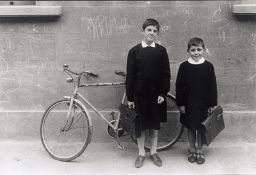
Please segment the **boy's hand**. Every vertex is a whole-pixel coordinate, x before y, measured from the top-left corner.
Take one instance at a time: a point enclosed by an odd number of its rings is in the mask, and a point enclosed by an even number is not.
[[[180,106],[178,107],[180,112],[180,113],[185,114],[185,106]]]
[[[128,104],[128,108],[133,109],[135,108],[135,106],[134,102],[127,101],[129,102],[127,102]]]
[[[163,102],[164,102],[164,98],[162,96],[158,96],[158,98],[157,103],[160,104]]]
[[[209,113],[212,113],[217,106],[211,106],[208,110]]]

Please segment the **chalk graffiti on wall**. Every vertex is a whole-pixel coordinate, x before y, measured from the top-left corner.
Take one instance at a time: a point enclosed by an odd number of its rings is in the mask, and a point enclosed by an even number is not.
[[[230,21],[227,19],[223,13],[223,11],[221,5],[219,5],[218,9],[214,11],[213,15],[212,16],[212,22],[215,23],[219,23],[223,24],[218,28],[218,35],[221,39],[222,38],[223,43],[224,42],[226,38],[226,33],[224,29],[230,25]]]
[[[102,37],[105,36],[109,36],[116,32],[121,33],[127,33],[129,25],[127,23],[127,18],[124,17],[124,18],[117,19],[116,17],[110,18],[107,17],[103,15],[98,15],[100,16],[91,17],[87,17],[88,27],[87,26],[87,31],[88,33],[92,33],[94,38]]]
[[[0,57],[0,102],[9,102],[10,100],[9,94],[15,91],[20,88],[20,83],[19,81],[15,70],[11,70],[9,69],[7,61],[1,56]]]
[[[0,35],[0,43],[1,41],[0,50],[0,101],[3,105],[2,107],[12,108],[18,106],[22,107],[27,105],[32,108],[37,104],[39,100],[34,100],[39,98],[40,94],[37,92],[45,92],[47,88],[53,89],[51,87],[55,83],[48,76],[52,71],[56,71],[57,65],[58,65],[56,61],[52,56],[54,56],[54,52],[50,54],[51,50],[55,48],[49,49],[54,41],[46,35],[36,34],[38,35],[24,34],[15,34],[9,33],[4,35]]]

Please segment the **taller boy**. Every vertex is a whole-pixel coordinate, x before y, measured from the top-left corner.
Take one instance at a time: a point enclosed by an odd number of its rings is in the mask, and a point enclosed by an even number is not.
[[[167,106],[165,98],[170,88],[170,73],[169,60],[166,48],[156,43],[155,44],[156,38],[159,33],[160,25],[155,19],[146,19],[142,26],[144,38],[142,42],[138,44],[129,50],[127,61],[126,93],[127,93],[128,104],[129,108],[135,108],[138,114],[138,120],[136,120],[136,132],[139,154],[135,161],[135,167],[139,168],[142,166],[145,159],[145,151],[144,147],[145,141],[145,130],[149,130],[151,143],[150,157],[155,165],[160,166],[163,164],[156,150],[158,138],[158,131],[160,128],[160,122],[167,122]]]

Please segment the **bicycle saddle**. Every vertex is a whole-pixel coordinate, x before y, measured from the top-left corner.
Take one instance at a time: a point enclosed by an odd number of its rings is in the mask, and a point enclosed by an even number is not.
[[[126,72],[122,71],[120,71],[116,70],[115,73],[117,75],[122,76],[126,76]]]

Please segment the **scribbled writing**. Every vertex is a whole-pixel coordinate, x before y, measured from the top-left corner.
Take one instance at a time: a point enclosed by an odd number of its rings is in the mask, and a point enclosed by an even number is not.
[[[105,36],[109,36],[113,34],[114,32],[121,33],[127,33],[129,25],[127,23],[127,18],[122,18],[118,19],[114,17],[113,18],[109,18],[105,16],[98,16],[94,17],[88,17],[87,20],[88,24],[87,31],[88,33],[92,33],[94,38],[102,37]]]

